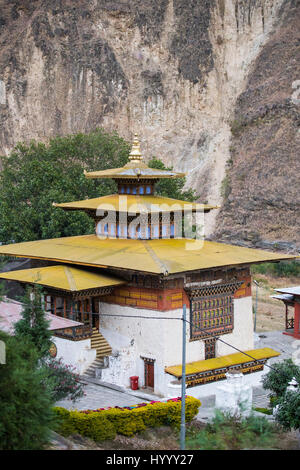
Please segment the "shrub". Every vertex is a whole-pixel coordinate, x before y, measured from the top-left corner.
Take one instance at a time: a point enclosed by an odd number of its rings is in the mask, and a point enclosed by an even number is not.
[[[278,401],[278,407],[276,411],[275,418],[278,423],[283,426],[283,428],[287,430],[296,429],[300,428],[300,391],[287,391],[284,396],[281,397]]]
[[[271,391],[270,397],[272,398],[272,405],[274,406],[280,397],[284,395],[289,382],[294,376],[300,384],[300,367],[293,363],[292,359],[286,359],[284,361],[272,364],[272,369],[263,377],[262,382],[263,388]]]
[[[59,432],[65,436],[72,434],[78,433],[84,436],[92,438],[96,441],[108,439],[112,439],[117,434],[121,434],[127,436],[132,436],[136,433],[144,430],[148,427],[155,427],[165,425],[169,425],[179,429],[181,418],[181,399],[176,400],[170,400],[164,403],[160,402],[152,402],[148,404],[143,403],[133,407],[118,408],[78,411],[69,411],[59,407],[54,408],[59,424]],[[201,405],[200,401],[193,397],[186,397],[186,422],[191,421],[198,411],[199,406]]]
[[[199,431],[189,431],[187,435],[187,448],[191,449],[208,450],[234,450],[257,447],[261,448],[270,446],[274,444],[276,437],[276,427],[268,421],[265,417],[259,417],[251,415],[248,417],[242,417],[239,415],[232,415],[228,413],[223,413],[216,409],[216,414],[212,421],[203,429]]]
[[[231,185],[229,175],[227,174],[224,178],[221,183],[221,186],[220,190],[222,198],[227,199],[231,191]]]
[[[251,266],[251,272],[254,274],[258,273],[261,274],[271,275],[277,277],[283,277],[300,276],[300,265],[299,261],[294,260],[290,261],[281,261],[277,263],[263,263]]]
[[[84,386],[80,381],[79,374],[75,373],[75,368],[69,365],[64,364],[61,359],[48,358],[44,363],[45,372],[47,376],[48,385],[52,395],[55,402],[61,400],[65,398],[75,401],[82,397],[84,394]]]

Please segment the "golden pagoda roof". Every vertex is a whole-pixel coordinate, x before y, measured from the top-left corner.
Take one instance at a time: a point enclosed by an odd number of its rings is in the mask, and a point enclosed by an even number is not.
[[[178,173],[172,170],[163,170],[151,168],[146,165],[143,161],[143,158],[140,150],[140,146],[136,133],[134,138],[131,151],[129,155],[129,161],[124,167],[104,170],[98,171],[88,172],[84,171],[85,176],[88,178],[102,178],[125,179],[152,179],[171,178],[175,178],[184,177],[186,173]]]
[[[96,198],[77,201],[64,203],[52,203],[56,207],[60,207],[66,210],[95,210],[99,209],[111,211],[126,212],[133,215],[141,213],[171,212],[188,211],[201,211],[208,212],[213,209],[217,208],[217,206],[192,202],[184,201],[166,197],[149,195],[139,196],[141,195],[123,195],[115,194]]]
[[[126,282],[113,276],[97,272],[90,271],[79,268],[60,265],[56,266],[42,267],[0,273],[0,279],[12,280],[30,284],[37,284],[62,290],[75,292],[79,291],[120,285]]]
[[[242,266],[256,263],[295,259],[295,256],[214,242],[188,239],[159,239],[151,240],[111,238],[101,239],[95,235],[85,235],[44,240],[26,242],[0,246],[0,255],[40,259],[63,262],[80,265],[108,268],[112,268],[167,275],[177,273],[199,270],[205,270],[218,267]]]
[[[235,353],[210,359],[198,361],[186,364],[186,376],[190,375],[195,374],[202,372],[214,370],[232,366],[249,362],[253,361],[249,356],[253,356],[252,357],[257,360],[262,359],[267,359],[273,357],[279,356],[280,353],[270,348],[266,347],[265,348],[249,350],[245,351],[248,356],[242,353]],[[178,365],[174,366],[170,366],[165,368],[165,372],[170,374],[179,378],[182,376],[182,365]]]

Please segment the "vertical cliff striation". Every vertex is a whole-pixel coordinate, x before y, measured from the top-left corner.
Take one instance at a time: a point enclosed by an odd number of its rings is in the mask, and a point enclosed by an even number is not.
[[[272,247],[294,250],[300,250],[299,228],[300,224],[300,196],[299,187],[300,155],[299,151],[300,139],[299,127],[300,117],[300,1],[283,2],[279,13],[280,21],[273,33],[252,64],[247,79],[245,89],[239,96],[236,102],[231,128],[230,159],[227,163],[227,174],[223,182],[224,201],[218,219],[215,235],[218,239],[233,240],[241,244],[252,245],[265,248]]]
[[[265,210],[264,199],[274,200],[269,187],[258,184],[261,166],[267,169],[270,162],[277,160],[278,177],[274,179],[279,194],[286,183],[285,170],[290,148],[294,147],[297,105],[286,104],[287,114],[280,106],[266,112],[269,117],[277,112],[283,116],[267,124],[268,128],[257,123],[259,108],[282,104],[291,96],[292,81],[300,78],[292,58],[297,49],[297,18],[299,2],[295,0],[175,0],[22,0],[0,1],[0,138],[1,152],[6,153],[19,141],[33,138],[45,141],[56,135],[88,131],[100,126],[117,132],[128,140],[135,131],[142,135],[144,152],[148,157],[157,156],[179,171],[187,171],[187,186],[195,187],[201,200],[222,205],[222,210],[208,217],[207,234],[215,233],[222,238],[247,239],[247,233],[258,231],[257,220],[265,227],[264,218],[271,214]],[[277,206],[277,220],[272,230],[263,232],[267,238],[290,237],[292,233],[281,233],[275,227],[286,210]],[[295,222],[295,209],[289,196],[286,200],[291,216],[291,223]],[[285,159],[275,158],[279,145],[287,150]],[[243,188],[238,178],[242,170],[249,175]],[[249,197],[255,193],[258,198],[255,212]],[[268,142],[268,151],[261,152],[264,139]],[[282,54],[276,68],[276,55],[280,50]],[[283,122],[287,131],[279,135]],[[275,62],[271,68],[270,52]],[[295,157],[294,165],[299,165]]]

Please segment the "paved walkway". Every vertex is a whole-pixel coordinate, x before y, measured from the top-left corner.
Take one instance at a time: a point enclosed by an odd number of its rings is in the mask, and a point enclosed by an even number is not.
[[[124,406],[128,406],[147,401],[152,399],[157,400],[161,400],[160,398],[143,394],[141,391],[134,392],[130,391],[123,392],[100,385],[90,383],[85,386],[86,396],[82,398],[74,403],[68,400],[63,400],[57,403],[57,406],[61,406],[70,409],[76,409],[80,410],[87,409],[95,409],[105,407]],[[293,352],[299,351],[299,359],[300,357],[300,340],[296,340],[290,336],[284,335],[279,331],[256,333],[255,348],[271,347],[282,354],[279,357],[271,358],[269,362],[271,364],[291,357]],[[261,386],[253,387],[253,407],[268,407],[269,401],[268,396],[268,392],[264,390]],[[214,396],[212,396],[201,399],[202,405],[200,409],[199,417],[213,416]]]
[[[115,390],[99,385],[89,383],[86,385],[85,390],[86,395],[74,403],[69,400],[63,400],[56,403],[56,406],[61,406],[68,409],[75,409],[80,410],[89,409],[93,409],[109,407],[120,406],[120,407],[134,405],[138,403],[144,402],[147,400],[136,397],[130,394]]]

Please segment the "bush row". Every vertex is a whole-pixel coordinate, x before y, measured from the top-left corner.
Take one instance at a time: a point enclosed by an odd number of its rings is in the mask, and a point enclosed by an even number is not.
[[[144,430],[148,427],[155,427],[165,425],[169,425],[179,429],[181,418],[181,401],[178,399],[165,402],[156,402],[130,409],[124,408],[115,408],[92,411],[88,410],[84,411],[70,411],[60,407],[53,408],[57,418],[58,427],[57,431],[64,436],[68,436],[74,434],[79,434],[97,441],[112,439],[118,434],[128,436],[132,436],[136,433]],[[186,397],[186,421],[189,422],[195,417],[201,404],[199,400],[193,397]]]

